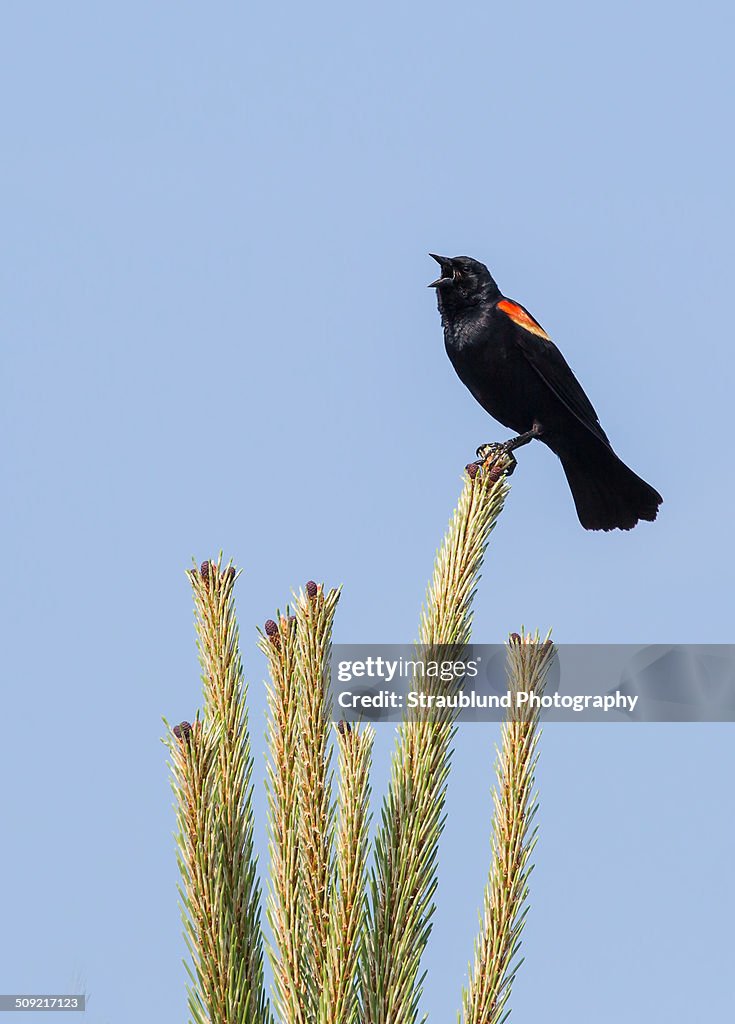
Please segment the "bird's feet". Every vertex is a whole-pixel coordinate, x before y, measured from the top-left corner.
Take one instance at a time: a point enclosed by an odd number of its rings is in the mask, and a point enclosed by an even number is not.
[[[532,429],[502,443],[487,443],[479,446],[476,452],[479,461],[470,464],[467,468],[473,478],[482,466],[492,465],[502,458],[504,462],[504,468],[496,471],[495,480],[502,472],[509,477],[518,465],[512,451],[521,447],[540,437],[544,433],[543,428],[538,421],[534,420]]]
[[[470,464],[479,468],[495,462],[502,457],[506,463],[506,467],[503,471],[506,475],[510,476],[517,466],[517,462],[511,450],[503,443],[490,442],[479,446],[475,452],[478,457],[478,461]]]
[[[504,443],[491,442],[480,445],[476,451],[476,455],[480,461],[487,461],[493,458],[497,458],[502,454],[507,454],[508,451]]]

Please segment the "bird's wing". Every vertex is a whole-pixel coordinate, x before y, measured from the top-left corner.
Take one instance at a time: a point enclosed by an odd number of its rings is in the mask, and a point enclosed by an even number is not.
[[[545,383],[582,424],[609,447],[609,441],[600,424],[594,408],[562,354],[544,330],[525,308],[511,300],[503,299],[497,304],[497,308],[522,330],[516,331],[516,339],[528,362]]]

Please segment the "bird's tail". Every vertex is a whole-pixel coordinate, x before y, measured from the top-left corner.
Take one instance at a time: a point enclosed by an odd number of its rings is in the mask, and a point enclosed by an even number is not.
[[[596,443],[562,455],[561,460],[574,500],[579,520],[585,529],[595,530],[632,529],[639,520],[653,521],[663,500],[660,494],[625,465],[611,449],[600,443]]]

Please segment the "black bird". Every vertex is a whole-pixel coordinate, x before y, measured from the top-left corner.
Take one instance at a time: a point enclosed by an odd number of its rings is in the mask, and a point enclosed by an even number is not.
[[[441,276],[429,286],[436,289],[446,349],[457,374],[483,408],[505,426],[521,435],[502,446],[508,452],[536,438],[546,444],[561,460],[582,526],[591,530],[631,529],[640,520],[654,521],[663,497],[652,487],[634,473],[615,454],[592,405],[563,356],[539,324],[523,306],[503,296],[485,265],[464,255],[452,258],[431,255],[441,265]]]

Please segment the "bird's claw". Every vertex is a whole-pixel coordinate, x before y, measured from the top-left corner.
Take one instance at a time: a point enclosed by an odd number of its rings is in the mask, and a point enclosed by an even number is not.
[[[505,444],[492,442],[480,445],[475,452],[479,459],[474,465],[481,467],[496,461],[501,457],[507,461],[507,467],[503,470],[507,477],[511,475],[517,466],[517,462],[512,452]]]
[[[497,458],[503,452],[503,444],[491,442],[480,445],[476,450],[476,456],[481,461],[485,461],[493,457]]]

